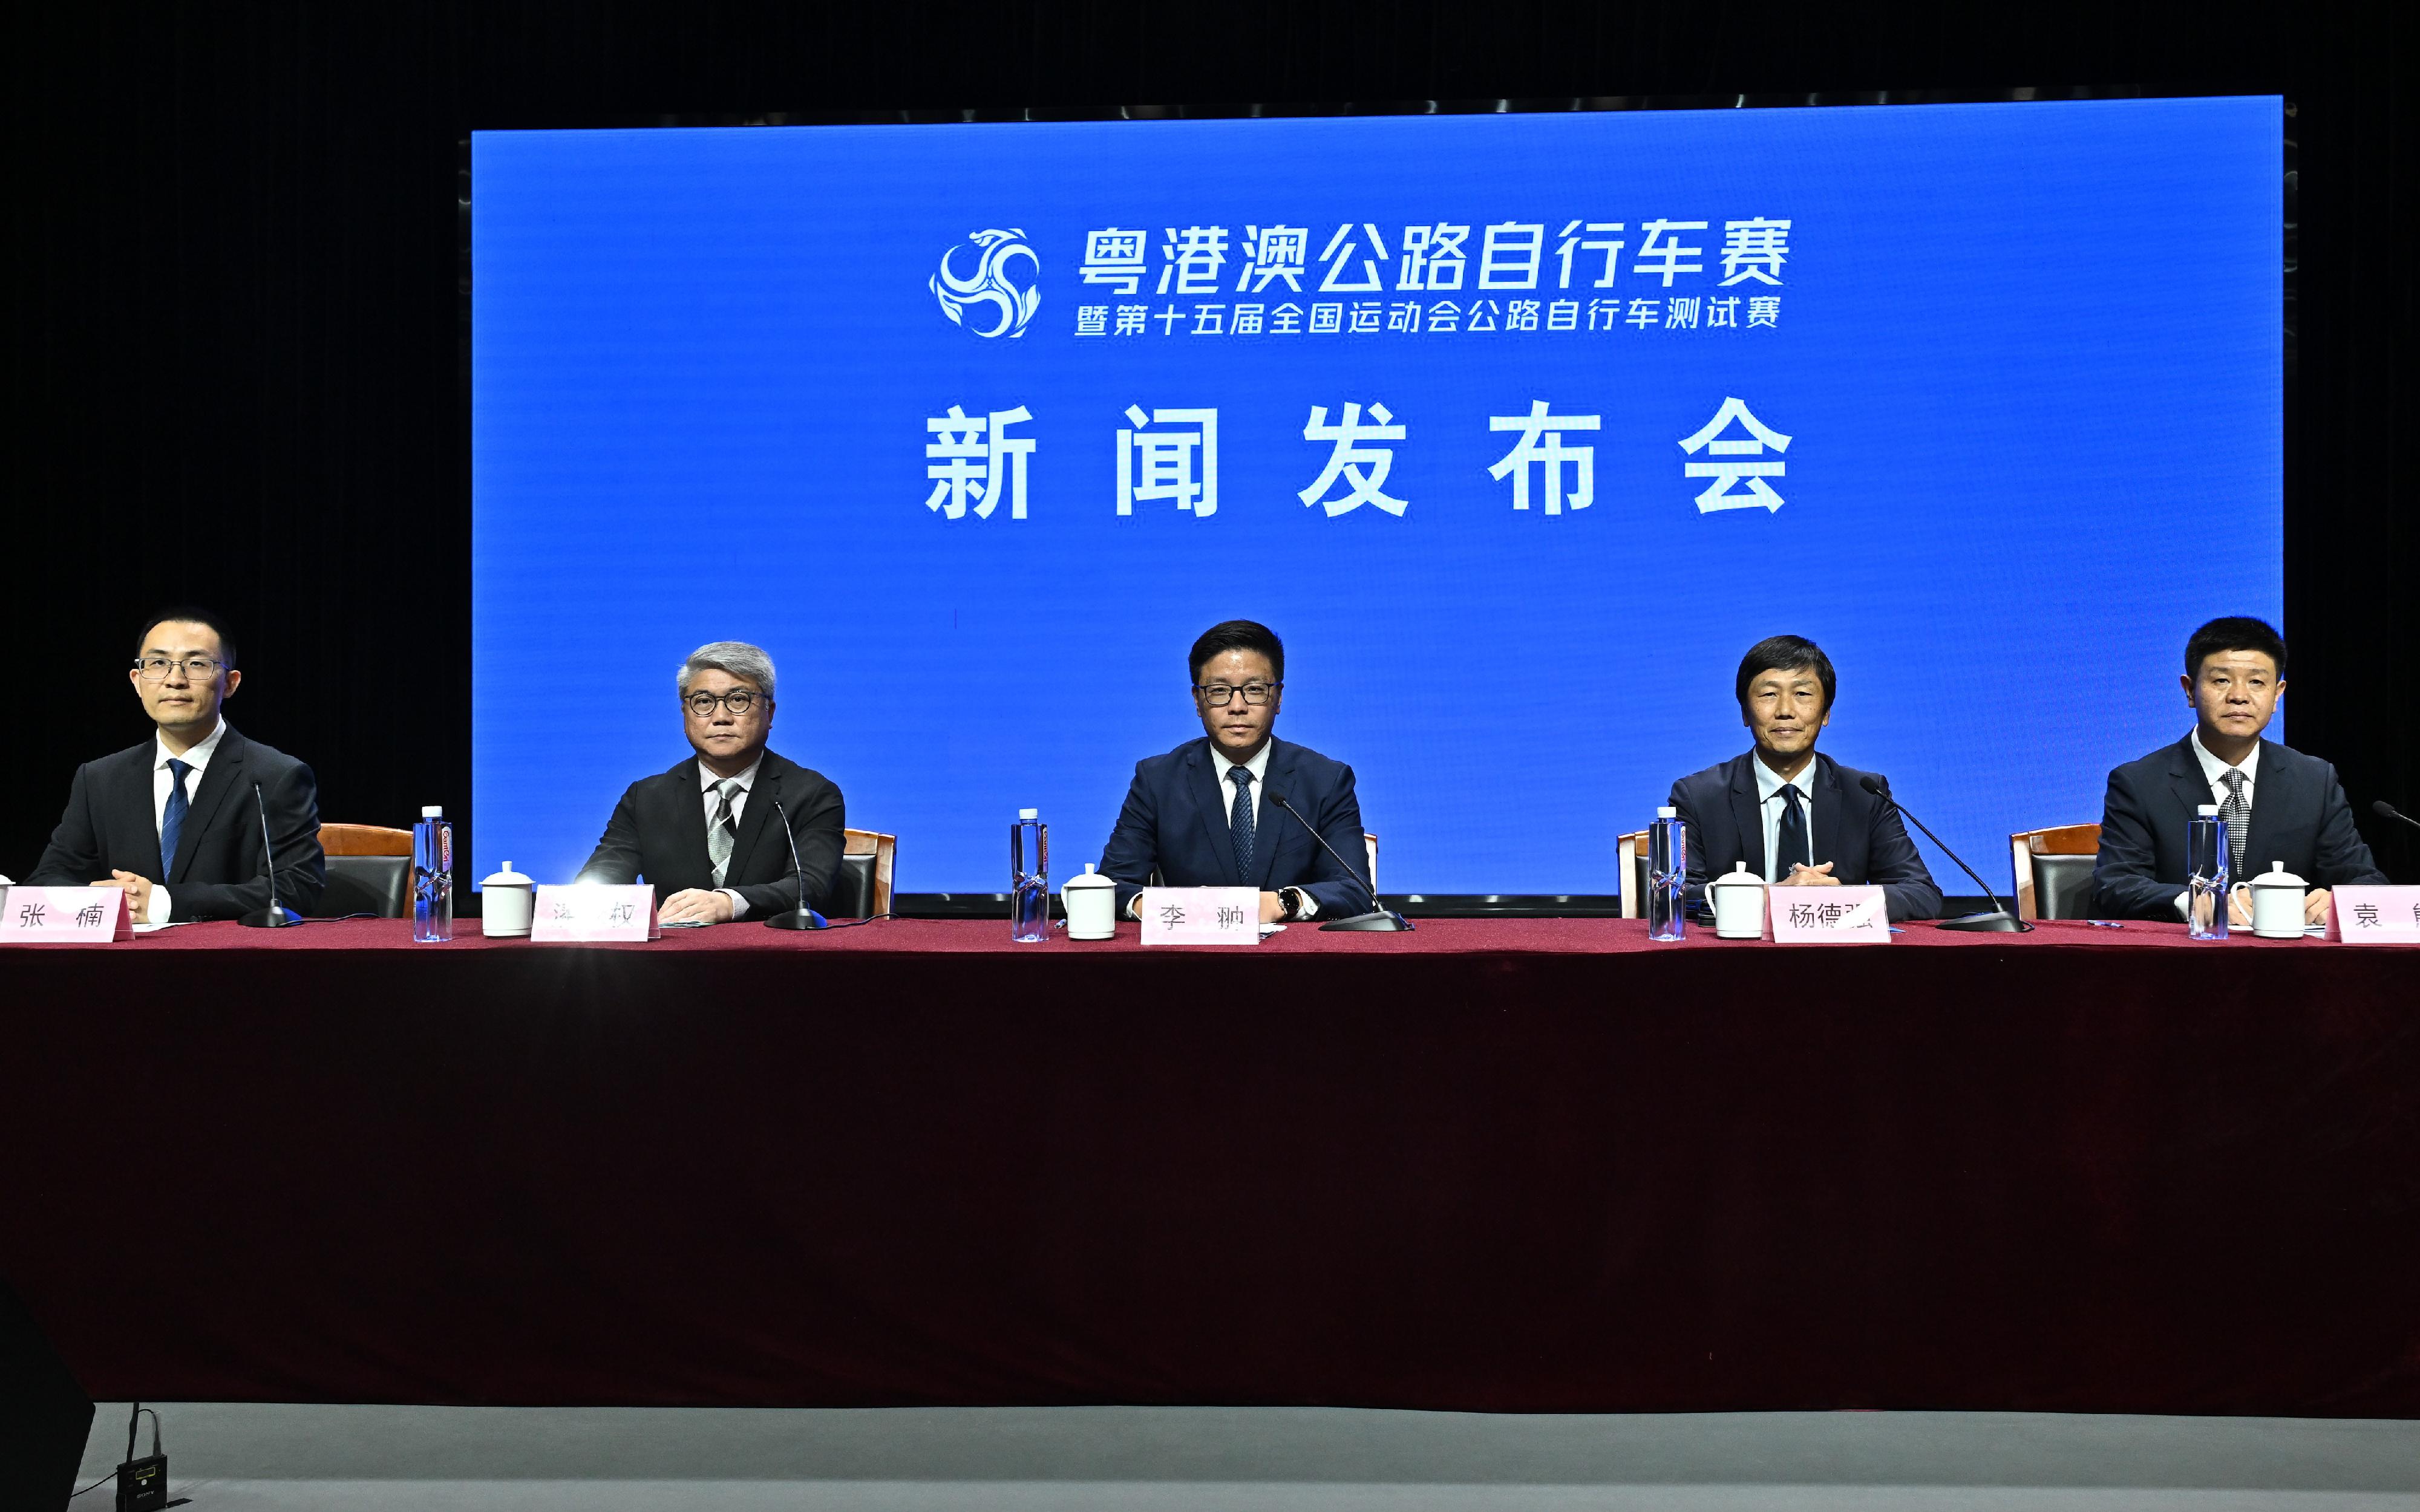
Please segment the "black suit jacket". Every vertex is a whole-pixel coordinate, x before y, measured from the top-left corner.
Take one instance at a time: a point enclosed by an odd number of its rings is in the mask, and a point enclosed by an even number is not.
[[[2188,737],[2112,770],[2109,776],[2095,877],[2094,911],[2098,917],[2177,920],[2175,899],[2186,887],[2186,828],[2197,807],[2213,803],[2212,791]],[[2278,859],[2313,887],[2387,883],[2357,831],[2337,775],[2331,764],[2265,739],[2260,742],[2244,857],[2247,872],[2262,872]]]
[[[319,841],[315,776],[306,764],[268,746],[249,741],[228,725],[190,797],[174,870],[163,866],[153,789],[156,738],[78,767],[67,807],[29,883],[51,886],[85,886],[122,869],[167,887],[173,920],[227,918],[268,907],[271,894],[259,808],[265,806],[276,860],[276,895],[279,905],[308,915],[325,885],[325,862]],[[261,806],[253,801],[256,782],[261,790]]]
[[[1846,885],[1879,885],[1885,888],[1887,916],[1894,920],[1935,918],[1942,912],[1942,895],[1907,834],[1895,807],[1862,789],[1863,771],[1845,767],[1818,752],[1809,772],[1812,828],[1809,838],[1812,863],[1834,862],[1831,875]],[[1742,861],[1761,880],[1766,859],[1753,751],[1677,780],[1668,800],[1687,828],[1687,898],[1701,905],[1708,875],[1730,872]]]
[[[823,907],[844,847],[845,806],[841,792],[830,779],[767,749],[747,798],[723,885],[746,900],[749,918],[760,918],[795,907],[799,885],[789,844],[777,831],[775,799],[788,816],[811,906]],[[617,804],[602,837],[577,880],[627,885],[644,879],[653,886],[659,903],[677,891],[713,887],[698,760],[693,755],[664,773],[632,783]]]
[[[1354,917],[1369,911],[1370,898],[1360,868],[1342,868],[1270,795],[1282,795],[1342,856],[1358,860],[1368,854],[1352,768],[1306,748],[1272,738],[1257,817],[1251,875],[1238,874],[1228,817],[1233,791],[1224,781],[1225,762],[1215,758],[1206,735],[1140,763],[1099,868],[1117,884],[1116,906],[1120,914],[1156,869],[1168,887],[1253,887],[1264,891],[1297,886],[1314,901],[1321,918]]]

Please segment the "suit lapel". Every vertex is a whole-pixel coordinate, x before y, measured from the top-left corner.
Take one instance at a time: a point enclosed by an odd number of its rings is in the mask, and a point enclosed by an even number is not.
[[[679,837],[677,854],[694,867],[695,886],[704,887],[710,883],[712,864],[707,849],[702,780],[703,775],[698,760],[694,756],[674,767],[672,774],[675,795],[673,832]],[[675,879],[668,877],[662,880],[668,883]]]
[[[737,886],[758,841],[775,822],[774,799],[781,795],[779,778],[774,771],[776,759],[768,750],[766,754],[738,821],[732,857],[724,880],[724,887]]]
[[[1271,738],[1270,757],[1261,787],[1253,846],[1253,875],[1244,880],[1263,890],[1267,890],[1275,856],[1281,841],[1301,826],[1284,815],[1267,796],[1271,791],[1284,795],[1291,803],[1295,799],[1292,748],[1281,745]]]
[[[166,881],[171,886],[186,882],[202,839],[237,789],[250,790],[248,743],[229,726],[225,729],[192,798],[180,835],[178,853]],[[163,866],[172,859],[163,856]]]
[[[1198,807],[1205,842],[1219,858],[1219,868],[1229,885],[1243,885],[1246,880],[1239,875],[1234,860],[1233,836],[1228,822],[1227,789],[1221,776],[1226,764],[1213,753],[1206,736],[1196,747],[1187,763],[1191,774],[1187,783]]]
[[[1841,812],[1845,789],[1838,778],[1837,767],[1829,759],[1818,754],[1815,759],[1814,780],[1808,785],[1813,795],[1810,865],[1840,860],[1839,839],[1843,828]]]
[[[2232,879],[2240,882],[2265,870],[2269,863],[2281,857],[2272,854],[2270,837],[2276,832],[2281,819],[2292,813],[2292,780],[2279,747],[2264,739],[2259,742],[2259,756],[2245,844],[2244,861],[2247,876]]]
[[[1729,786],[1730,810],[1741,840],[1743,856],[1752,872],[1761,879],[1767,870],[1761,808],[1757,792],[1757,780],[1750,764],[1756,759],[1752,752],[1731,763]]]

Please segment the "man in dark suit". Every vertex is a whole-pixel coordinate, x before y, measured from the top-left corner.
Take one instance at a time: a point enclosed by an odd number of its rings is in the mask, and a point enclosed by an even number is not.
[[[706,924],[784,912],[797,905],[801,872],[810,907],[824,900],[837,871],[844,842],[845,807],[840,790],[827,778],[766,749],[775,707],[773,662],[762,649],[743,642],[726,641],[704,645],[690,655],[676,676],[686,734],[696,754],[664,772],[628,786],[578,881],[618,884],[646,880],[655,887],[661,922]],[[778,820],[784,812],[799,854],[796,866]]]
[[[1276,801],[1281,798],[1346,858],[1367,856],[1352,768],[1306,748],[1276,740],[1272,733],[1281,702],[1285,652],[1276,633],[1251,621],[1232,621],[1215,626],[1196,640],[1187,658],[1191,705],[1206,734],[1139,764],[1099,870],[1116,882],[1119,911],[1131,918],[1139,891],[1156,870],[1169,887],[1258,887],[1261,921],[1360,916],[1372,908],[1372,892],[1360,872],[1342,866]]]
[[[2216,804],[2227,830],[2232,875],[2241,889],[2249,873],[2279,861],[2307,883],[2304,914],[2314,924],[2327,919],[2331,888],[2341,884],[2385,884],[2358,831],[2333,765],[2261,737],[2286,687],[2287,647],[2274,628],[2256,618],[2226,616],[2200,626],[2188,640],[2181,684],[2196,723],[2185,738],[2113,770],[2109,775],[2095,876],[2095,912],[2102,917],[2177,920],[2187,917],[2186,836],[2196,808]],[[2230,916],[2236,924],[2250,923],[2248,892],[2239,890],[2230,899]]]
[[[1733,871],[1742,860],[1763,881],[1787,886],[1880,885],[1891,920],[1937,918],[1943,898],[1907,834],[1895,807],[1862,788],[1865,774],[1815,752],[1817,739],[1828,721],[1838,686],[1834,668],[1819,646],[1797,636],[1776,636],[1759,642],[1742,658],[1735,680],[1735,695],[1754,743],[1751,751],[1682,779],[1673,785],[1668,802],[1686,827],[1687,897],[1701,905],[1707,877]]]
[[[156,728],[152,739],[78,768],[65,811],[29,881],[32,885],[123,887],[133,921],[156,923],[233,918],[268,908],[271,894],[262,821],[263,809],[277,862],[275,896],[280,906],[307,912],[325,886],[314,775],[307,765],[268,746],[246,740],[223,719],[222,707],[241,684],[232,638],[216,616],[199,609],[176,609],[155,615],[144,627],[129,679]]]

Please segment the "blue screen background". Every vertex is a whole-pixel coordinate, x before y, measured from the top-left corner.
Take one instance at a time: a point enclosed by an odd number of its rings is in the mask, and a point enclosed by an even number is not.
[[[781,670],[772,748],[839,782],[852,825],[897,832],[904,892],[1004,888],[1003,827],[1027,805],[1052,823],[1060,876],[1100,855],[1136,761],[1201,733],[1187,702],[1185,648],[1217,620],[1262,619],[1287,640],[1282,735],[1354,764],[1389,893],[1614,893],[1617,834],[1643,826],[1675,778],[1746,749],[1731,684],[1745,648],[1777,631],[1819,640],[1840,671],[1826,753],[1890,775],[1896,792],[2002,887],[2011,829],[2097,819],[2105,772],[2189,728],[2177,679],[2186,633],[2214,613],[2281,615],[2280,102],[2264,98],[1854,109],[1050,125],[484,132],[473,135],[473,876],[511,860],[544,882],[571,878],[627,784],[687,756],[672,682],[690,648],[724,637],[762,643]],[[1232,304],[1246,225],[1309,228],[1303,296],[1277,285],[1257,301],[1778,296],[1774,324],[1745,329],[1217,334],[1077,335],[1079,306]],[[1127,405],[1218,410],[1220,507],[1205,517],[1153,501],[1115,514],[1117,436]],[[926,419],[1030,409],[1027,519],[928,510]],[[1599,417],[1593,505],[1550,517],[1487,472],[1517,438],[1487,427],[1535,401]],[[987,340],[947,319],[926,281],[985,228],[1016,228],[1038,260],[1039,308],[1020,336]],[[1682,447],[1733,395],[1790,442],[1778,507],[1700,512]],[[1311,406],[1383,403],[1405,429],[1385,486],[1404,513],[1306,507],[1330,445],[1302,439]],[[1459,292],[1396,291],[1404,225],[1468,224],[1471,267]],[[1485,225],[1544,223],[1545,288],[1512,294],[1471,288]],[[1166,231],[1222,225],[1232,239],[1218,295],[1156,296]],[[1383,294],[1317,294],[1326,242],[1342,223],[1375,224],[1389,247]],[[1781,284],[1719,286],[1726,220],[1790,220]],[[1135,299],[1080,278],[1088,231],[1147,228],[1151,266]],[[1560,291],[1554,248],[1569,220],[1623,222],[1616,286],[1593,289],[1597,255]],[[1642,222],[1701,221],[1702,275],[1636,274]],[[1946,892],[1972,889],[1926,844]]]

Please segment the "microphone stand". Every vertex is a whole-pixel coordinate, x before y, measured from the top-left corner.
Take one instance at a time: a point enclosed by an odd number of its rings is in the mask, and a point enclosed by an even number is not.
[[[2008,933],[2031,933],[2035,925],[2017,918],[2001,906],[1995,891],[1958,855],[1898,802],[1879,777],[1868,773],[1859,783],[1866,792],[1881,798],[1929,839],[1978,885],[1992,903],[1993,911],[1934,921],[1937,929],[1960,932]]]
[[[793,856],[795,872],[799,882],[799,901],[796,909],[767,918],[763,922],[768,928],[790,931],[819,930],[827,928],[826,919],[808,906],[804,883],[803,867],[786,814],[777,795],[768,794],[777,811],[777,817]]]
[[[1378,899],[1372,885],[1362,881],[1362,877],[1334,848],[1318,830],[1293,807],[1284,795],[1270,790],[1266,795],[1270,801],[1295,818],[1327,854],[1339,863],[1357,883],[1361,883],[1371,901],[1371,912],[1319,924],[1321,932],[1411,932],[1415,927],[1400,914],[1386,908]]]
[[[2375,800],[2372,806],[2372,812],[2420,830],[2420,820],[2416,820],[2401,812],[2384,800]]]
[[[266,908],[244,914],[236,921],[242,926],[275,928],[295,926],[302,922],[300,916],[280,906],[276,900],[274,859],[260,783],[253,783],[263,835],[265,861],[270,889],[270,900]]]

